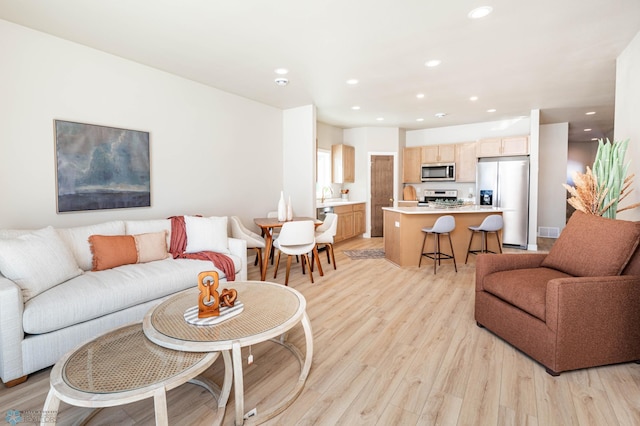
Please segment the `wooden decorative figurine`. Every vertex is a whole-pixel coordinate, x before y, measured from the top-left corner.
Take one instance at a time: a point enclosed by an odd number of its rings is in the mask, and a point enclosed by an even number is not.
[[[228,289],[224,288],[221,293],[220,296],[220,307],[233,307],[237,298],[237,291],[234,289]]]
[[[198,307],[198,318],[206,318],[220,315],[219,309],[220,305],[220,297],[217,291],[219,283],[219,274],[215,271],[205,271],[198,274],[198,286],[199,290]]]

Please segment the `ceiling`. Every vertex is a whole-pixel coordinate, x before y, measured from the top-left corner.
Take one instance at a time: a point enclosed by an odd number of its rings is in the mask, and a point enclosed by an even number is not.
[[[0,0],[0,18],[72,41],[282,109],[316,104],[318,121],[345,128],[374,126],[398,127],[410,130],[528,117],[532,109],[541,109],[541,123],[570,122],[570,140],[579,141],[602,136],[613,130],[615,79],[615,60],[640,30],[640,0],[451,0],[439,2],[426,0],[277,0],[218,0]],[[475,6],[492,5],[494,13],[475,21],[466,16]],[[289,85],[282,87],[275,84],[275,68],[288,68]],[[438,67],[426,68],[425,62],[434,58],[442,61]],[[345,82],[355,77],[360,83],[351,86]],[[441,119],[434,116],[439,112],[448,114]]]

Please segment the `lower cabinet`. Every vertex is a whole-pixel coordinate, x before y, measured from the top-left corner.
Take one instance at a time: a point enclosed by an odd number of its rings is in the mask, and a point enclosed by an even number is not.
[[[334,207],[334,212],[338,217],[337,231],[333,242],[338,242],[344,240],[363,234],[365,231],[365,203],[360,203],[358,204],[354,204],[338,206]]]

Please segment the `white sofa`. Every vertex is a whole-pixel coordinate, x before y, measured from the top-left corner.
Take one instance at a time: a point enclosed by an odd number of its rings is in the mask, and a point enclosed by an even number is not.
[[[167,219],[159,220],[113,221],[94,225],[62,229],[46,228],[34,231],[16,230],[0,230],[0,332],[0,377],[4,383],[13,381],[18,383],[29,374],[52,365],[63,355],[77,345],[122,324],[141,320],[150,308],[172,294],[197,285],[197,274],[202,271],[217,270],[210,261],[187,259],[174,259],[168,254],[161,260],[141,259],[147,263],[128,264],[98,271],[92,271],[93,257],[88,238],[92,235],[148,235],[163,232],[168,249],[170,240],[171,222]],[[216,218],[223,219],[225,229],[214,236],[218,243],[226,241],[226,254],[234,261],[237,282],[247,280],[246,241],[227,237],[226,218]],[[227,281],[224,273],[219,270],[221,281]]]

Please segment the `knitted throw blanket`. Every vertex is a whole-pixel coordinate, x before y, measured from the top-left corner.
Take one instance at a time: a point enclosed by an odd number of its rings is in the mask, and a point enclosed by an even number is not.
[[[184,216],[173,216],[169,218],[171,221],[171,231],[170,252],[174,259],[178,258],[204,260],[208,260],[212,262],[215,267],[223,271],[228,281],[235,281],[235,267],[232,259],[224,254],[210,251],[205,251],[194,253],[185,253],[187,242],[187,237]]]

